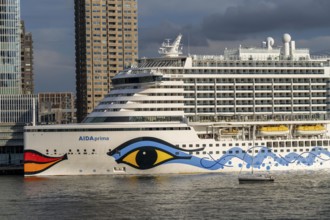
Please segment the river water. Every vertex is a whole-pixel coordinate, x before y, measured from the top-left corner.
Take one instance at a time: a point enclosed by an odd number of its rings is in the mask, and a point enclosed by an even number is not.
[[[0,176],[0,219],[7,219],[330,219],[330,171],[300,172],[281,172],[275,173],[276,179],[274,183],[238,184],[237,174],[209,174],[187,175],[137,176],[66,176],[43,178],[24,178],[20,176]]]

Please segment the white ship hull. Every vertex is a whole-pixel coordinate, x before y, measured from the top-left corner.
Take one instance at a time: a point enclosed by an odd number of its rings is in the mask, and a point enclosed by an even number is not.
[[[300,146],[292,147],[286,147],[285,151],[277,147],[267,149],[265,141],[257,141],[254,148],[251,141],[234,141],[230,140],[216,141],[212,139],[200,140],[194,130],[182,130],[178,131],[147,131],[91,132],[86,133],[82,132],[47,132],[43,133],[25,132],[26,143],[25,158],[25,176],[61,175],[94,175],[98,174],[141,175],[191,173],[229,172],[250,171],[252,165],[255,171],[303,170],[309,170],[330,168],[330,153],[326,147],[314,146],[304,147]],[[145,150],[151,161],[142,157]],[[330,140],[325,139],[319,143],[329,144]],[[289,141],[300,143],[302,139]],[[306,139],[307,143],[312,143]]]

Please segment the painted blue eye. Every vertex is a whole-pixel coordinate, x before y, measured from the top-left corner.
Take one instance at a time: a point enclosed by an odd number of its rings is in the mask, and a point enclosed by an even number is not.
[[[153,168],[159,165],[167,162],[173,160],[182,159],[187,160],[192,158],[188,154],[183,152],[183,150],[176,147],[171,144],[166,142],[159,139],[147,137],[144,137],[131,140],[121,145],[112,151],[108,153],[108,155],[114,157],[117,163],[124,163],[138,169],[144,170]]]

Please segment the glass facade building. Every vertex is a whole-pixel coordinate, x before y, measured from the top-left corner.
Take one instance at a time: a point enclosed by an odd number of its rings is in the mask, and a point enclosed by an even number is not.
[[[0,0],[0,94],[21,94],[21,76],[20,37],[20,0]]]
[[[22,90],[21,47],[21,31],[20,8],[20,0],[0,0],[0,166],[13,165],[21,165],[23,160],[24,141],[23,136],[24,126],[35,122],[35,114],[37,107],[37,100],[34,94],[23,94]]]

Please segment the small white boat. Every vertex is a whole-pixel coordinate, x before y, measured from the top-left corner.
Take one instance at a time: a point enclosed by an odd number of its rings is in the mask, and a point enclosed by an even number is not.
[[[275,178],[273,176],[266,174],[252,174],[254,173],[250,174],[241,175],[238,177],[239,183],[251,183],[268,182],[274,182]]]

